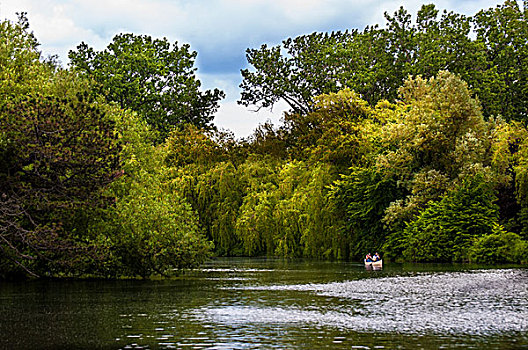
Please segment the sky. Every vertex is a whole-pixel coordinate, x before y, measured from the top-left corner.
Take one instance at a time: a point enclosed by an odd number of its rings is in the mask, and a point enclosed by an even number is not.
[[[219,88],[227,94],[215,118],[215,123],[218,127],[230,130],[238,137],[248,137],[257,125],[268,120],[278,124],[286,105],[278,103],[273,109],[254,112],[251,108],[238,105],[236,101],[240,98],[241,69],[249,68],[244,54],[247,48],[259,48],[262,44],[277,45],[284,39],[318,31],[328,32],[355,28],[361,30],[367,25],[384,24],[384,12],[394,13],[401,5],[414,16],[423,3],[434,3],[438,9],[470,15],[503,2],[498,0],[288,0],[0,0],[0,19],[16,20],[16,12],[26,12],[32,30],[41,44],[40,48],[44,55],[57,55],[64,66],[68,64],[67,54],[83,41],[97,50],[103,50],[117,33],[145,34],[160,38],[165,36],[170,42],[187,43],[198,53],[196,64],[203,89]]]

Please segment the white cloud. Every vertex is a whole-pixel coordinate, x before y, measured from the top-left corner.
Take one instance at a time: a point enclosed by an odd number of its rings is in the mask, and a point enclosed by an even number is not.
[[[285,103],[279,103],[274,107],[272,111],[266,109],[262,109],[256,113],[247,108],[239,105],[234,101],[224,102],[215,117],[214,123],[217,127],[230,130],[234,133],[237,138],[246,137],[252,134],[252,133],[258,125],[269,121],[276,125],[280,125],[283,112],[288,109]]]
[[[44,46],[67,46],[62,52],[72,48],[81,41],[85,41],[94,46],[109,42],[114,35],[122,31],[161,36],[166,36],[170,39],[188,42],[199,49],[227,54],[234,48],[257,46],[264,42],[278,43],[281,39],[315,31],[327,31],[351,28],[363,29],[366,24],[384,24],[383,12],[392,13],[402,5],[414,15],[424,0],[275,0],[86,0],[0,0],[0,15],[15,18],[14,11],[27,11],[31,25]],[[498,1],[484,0],[468,0],[464,1],[444,0],[434,1],[438,8],[471,14],[482,8],[493,6]]]
[[[241,81],[241,77],[239,73],[227,74],[200,74],[199,72],[198,77],[202,83],[202,89],[209,89],[218,88],[222,90],[226,93],[226,98],[221,103],[220,109],[215,116],[214,123],[217,127],[230,130],[239,138],[250,136],[258,125],[269,121],[276,125],[280,125],[282,116],[285,111],[289,110],[289,106],[283,102],[278,102],[272,110],[264,108],[258,111],[238,104],[237,101],[240,97],[240,91],[238,87]]]

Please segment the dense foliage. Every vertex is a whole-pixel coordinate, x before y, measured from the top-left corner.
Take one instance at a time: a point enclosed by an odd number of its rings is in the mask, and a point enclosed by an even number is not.
[[[318,96],[312,113],[286,115],[284,125],[278,128],[267,125],[256,131],[254,138],[239,146],[251,155],[245,158],[220,153],[206,161],[188,162],[178,175],[188,179],[181,183],[190,202],[197,211],[209,238],[218,244],[216,253],[340,259],[360,259],[365,252],[377,250],[389,258],[399,260],[447,262],[454,261],[489,261],[481,247],[490,235],[519,235],[516,253],[503,261],[526,261],[526,252],[523,237],[525,230],[525,172],[526,128],[515,122],[508,123],[499,118],[485,121],[478,101],[459,77],[444,71],[429,79],[409,78],[399,90],[399,103],[380,101],[373,107],[349,90]],[[177,144],[195,145],[198,138],[204,155],[223,150],[217,138],[187,134]]]
[[[95,93],[96,87],[73,72],[63,70],[48,60],[42,60],[36,40],[30,31],[26,18],[22,13],[18,23],[1,22],[0,71],[0,89],[3,95],[0,104],[0,277],[18,276],[22,274],[48,276],[91,274],[99,276],[163,274],[199,263],[208,256],[211,245],[204,240],[189,204],[162,181],[164,169],[158,166],[162,157],[153,142],[156,134],[133,113],[125,112],[107,104]]]
[[[247,139],[236,140],[231,133],[212,128],[212,118],[222,94],[219,90],[201,92],[193,69],[195,53],[159,39],[129,34],[117,35],[105,51],[97,52],[83,44],[70,53],[72,68],[65,71],[50,59],[43,59],[23,14],[18,23],[0,22],[0,276],[98,276],[102,277],[168,275],[199,264],[212,254],[327,259],[361,259],[365,253],[377,251],[390,260],[434,262],[528,263],[528,131],[526,127],[527,89],[527,4],[522,10],[516,2],[510,1],[471,17],[445,12],[439,17],[434,5],[423,5],[414,22],[404,8],[387,17],[386,28],[370,27],[361,32],[318,33],[285,40],[282,46],[247,50],[249,62],[255,69],[242,71],[242,104],[269,107],[282,98],[292,106],[280,126],[264,123]]]
[[[69,56],[73,69],[95,81],[94,89],[105,97],[107,101],[118,103],[121,108],[131,109],[139,113],[153,129],[158,130],[162,140],[173,126],[183,123],[191,123],[200,127],[212,127],[213,115],[218,107],[218,101],[224,97],[224,93],[217,89],[203,92],[199,89],[201,84],[195,75],[194,61],[197,53],[190,50],[189,45],[170,44],[167,39],[153,39],[149,36],[129,34],[118,34],[105,50],[98,52],[84,43],[79,44],[76,51],[70,51]]]

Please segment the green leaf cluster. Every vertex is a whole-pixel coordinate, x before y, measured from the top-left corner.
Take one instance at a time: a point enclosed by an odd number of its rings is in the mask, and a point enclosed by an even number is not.
[[[171,45],[166,38],[156,39],[146,35],[117,34],[104,51],[96,51],[83,42],[78,46],[76,51],[70,51],[69,56],[72,69],[95,82],[94,89],[108,101],[117,103],[121,108],[135,111],[155,130],[159,132],[161,141],[166,137],[172,128],[182,124],[189,123],[202,128],[211,128],[214,114],[218,108],[218,102],[226,95],[218,89],[202,92],[200,89],[201,83],[196,77],[194,64],[197,54],[186,44],[179,46],[177,42]]]
[[[408,261],[429,262],[443,262],[468,261],[469,251],[473,244],[474,240],[492,233],[494,228],[498,223],[498,206],[494,205],[495,198],[489,183],[484,182],[481,177],[465,179],[460,186],[442,196],[440,200],[430,203],[413,221],[409,222],[403,232],[403,258]]]
[[[503,227],[499,225],[493,227],[492,233],[483,236],[477,239],[471,247],[469,251],[469,261],[486,264],[509,263],[526,263],[528,255],[528,243],[515,233],[505,231]]]

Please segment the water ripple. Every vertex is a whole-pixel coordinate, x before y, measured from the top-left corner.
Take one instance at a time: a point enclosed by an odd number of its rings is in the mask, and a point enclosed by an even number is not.
[[[279,293],[289,293],[293,292],[310,293],[318,297],[335,300],[335,307],[315,308],[305,305],[282,306],[240,305],[208,306],[195,311],[195,315],[225,324],[308,324],[312,326],[328,326],[356,331],[377,332],[397,332],[407,334],[449,334],[486,335],[524,332],[528,331],[528,272],[524,270],[480,270],[467,272],[422,273],[411,276],[385,277],[319,284],[271,285],[254,285],[225,288],[249,292],[272,291]]]

